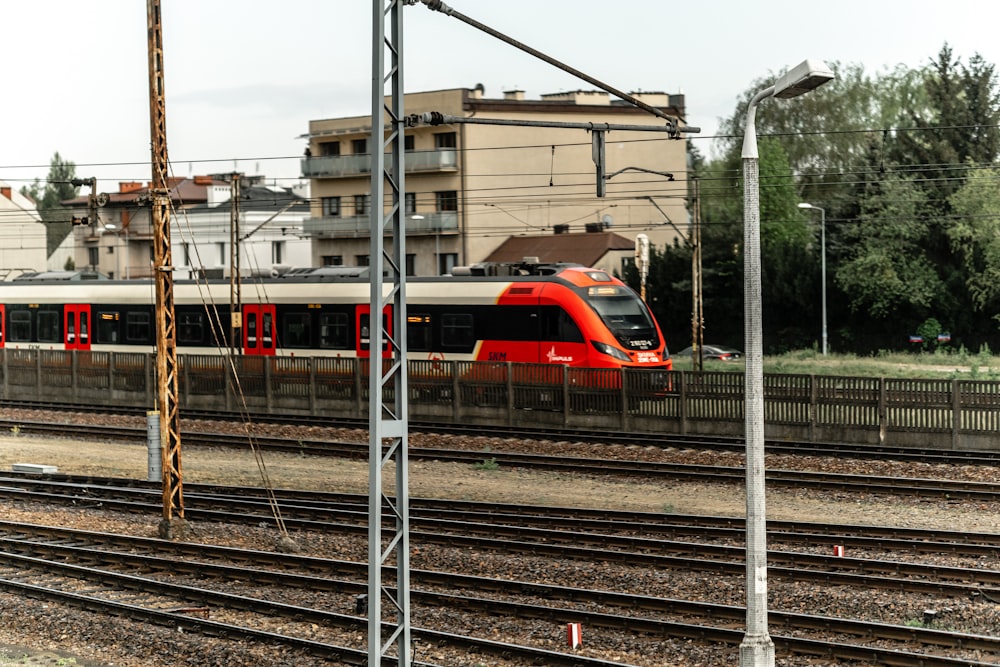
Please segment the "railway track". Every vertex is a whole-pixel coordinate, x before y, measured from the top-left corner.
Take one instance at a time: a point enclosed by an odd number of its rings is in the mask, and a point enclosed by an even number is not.
[[[280,618],[283,627],[303,622],[356,630],[365,620],[361,617],[279,603],[162,580],[164,572],[174,577],[261,583],[278,590],[299,589],[329,592],[339,597],[339,608],[349,605],[366,589],[364,564],[150,539],[0,522],[0,586],[26,594],[194,631],[273,642],[349,664],[360,664],[357,651],[326,642],[253,628],[251,622],[268,629]],[[594,632],[632,632],[654,636],[696,637],[737,645],[744,633],[731,627],[740,623],[746,611],[737,607],[419,570],[411,572],[414,605],[443,607],[478,614],[500,614],[526,620],[541,618],[550,623],[582,622]],[[985,665],[998,663],[969,659],[970,654],[1000,656],[1000,639],[922,628],[867,623],[838,618],[771,611],[770,623],[792,634],[772,634],[777,648],[794,653],[896,665]],[[618,663],[584,660],[579,657],[492,642],[480,646],[475,639],[419,629],[414,634],[424,642],[483,652],[499,652],[553,664],[601,665]],[[812,633],[854,636],[859,643],[808,638]],[[642,611],[642,616],[592,611],[592,607]],[[225,622],[199,617],[209,615],[229,619]],[[569,607],[552,607],[553,601],[568,603]],[[252,621],[247,615],[268,617],[263,621]],[[130,602],[120,601],[124,591],[129,591]],[[150,576],[139,577],[126,573],[138,571]],[[85,596],[77,592],[81,585],[89,590]],[[474,592],[457,596],[457,589]]]
[[[663,524],[659,516],[646,516],[644,521],[634,521],[624,533],[594,532],[594,519],[574,520],[567,508],[550,514],[543,508],[534,508],[534,525],[521,524],[515,519],[525,513],[506,512],[498,522],[490,511],[466,512],[462,518],[432,502],[428,508],[417,502],[411,506],[411,538],[412,542],[516,553],[543,554],[554,557],[692,571],[740,574],[745,570],[743,546],[651,538]],[[770,578],[804,581],[822,579],[828,583],[917,593],[949,595],[1000,601],[1000,571],[977,568],[956,568],[873,558],[846,558],[810,552],[769,550]],[[27,476],[0,476],[0,497],[156,515],[161,491],[155,485],[128,480],[68,478],[37,480]],[[288,499],[280,491],[277,496],[283,523],[292,530],[335,531],[360,535],[367,535],[367,505],[361,496],[349,502],[331,502],[327,495],[298,492]],[[249,497],[238,488],[227,494],[222,487],[186,486],[186,517],[193,521],[260,524],[271,520],[270,503],[263,497]],[[906,538],[855,537],[853,542],[859,549],[904,551],[915,550],[976,558],[996,556],[996,548],[989,544],[992,534],[971,535],[968,544],[958,541],[959,534],[948,534],[946,541],[930,541],[941,532],[912,529]],[[818,534],[816,524],[808,524],[808,530],[796,531],[798,524],[786,523],[784,532],[771,535],[772,541],[814,545],[843,542],[848,530],[856,534],[865,528],[844,526]],[[737,541],[743,533],[731,530],[718,537],[723,541]],[[676,531],[683,520],[675,517],[667,529]],[[684,532],[698,530],[687,525]]]
[[[605,476],[612,475],[647,479],[656,478],[726,484],[745,482],[745,472],[742,467],[701,465],[606,459],[577,458],[512,452],[410,447],[407,454],[411,460],[429,460],[477,465],[488,462],[492,465]],[[959,480],[914,479],[793,470],[769,469],[766,474],[767,485],[873,494],[889,494],[953,500],[994,502],[1000,500],[1000,484]],[[310,456],[328,456],[364,460],[368,458],[368,445],[364,443],[323,441],[253,436],[254,445],[262,450]],[[112,426],[19,422],[9,428],[17,428],[19,433],[84,438],[146,442],[147,429]],[[188,431],[183,438],[187,446],[246,448],[251,444],[246,435],[194,432]]]
[[[688,436],[673,434],[633,433],[573,428],[523,428],[515,425],[491,426],[412,421],[408,424],[413,432],[433,432],[452,435],[482,435],[498,437],[518,437],[528,439],[572,439],[584,442],[607,443],[682,449],[699,449],[730,452],[744,452],[744,439],[719,436]],[[827,442],[771,441],[765,443],[767,453],[778,455],[817,456],[836,456],[842,458],[876,458],[908,462],[1000,466],[1000,451],[953,450],[936,447],[919,448]],[[146,416],[146,408],[9,401],[2,401],[0,405],[5,407],[51,411],[55,413],[74,412]],[[297,415],[261,415],[254,418],[259,422],[300,426],[367,429],[368,421]],[[18,428],[30,432],[59,434],[58,423],[27,422],[15,420],[0,420],[0,431]],[[182,416],[187,419],[243,422],[245,418],[241,414],[185,409]]]

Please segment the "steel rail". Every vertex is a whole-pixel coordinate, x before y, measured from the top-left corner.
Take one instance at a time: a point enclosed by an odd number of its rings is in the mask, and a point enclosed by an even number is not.
[[[657,540],[623,536],[595,536],[582,533],[438,520],[431,520],[414,517],[411,524],[426,528],[410,530],[412,543],[436,544],[600,562],[622,562],[660,568],[733,574],[744,571],[743,547]],[[768,552],[770,577],[796,581],[823,581],[827,583],[932,594],[977,597],[1000,601],[1000,571],[927,565],[897,561],[883,561],[867,558],[851,558],[774,550]],[[192,493],[188,509],[191,519],[237,523],[259,523],[266,518],[266,503],[230,505],[225,509],[200,507],[203,499]],[[332,523],[328,514],[313,514],[313,518],[295,517],[284,507],[285,525],[296,529],[366,533],[366,521],[356,521],[361,513],[351,513],[352,523]],[[104,508],[149,513],[156,503],[89,496],[87,500]],[[0,486],[0,495],[10,494],[30,498],[31,492]],[[62,495],[63,501],[79,505],[80,495]],[[49,492],[40,495],[47,502],[58,501],[59,494]],[[131,490],[148,498],[150,491]],[[584,546],[578,544],[596,544],[604,548]],[[865,574],[853,574],[845,570],[855,570]],[[612,543],[620,548],[608,550]],[[497,539],[499,533],[508,539]]]
[[[102,562],[160,572],[195,574],[201,576],[243,580],[283,587],[289,586],[346,593],[367,590],[364,581],[347,581],[239,566],[223,566],[202,562],[186,562],[170,557],[115,553],[61,543],[3,539],[7,552],[12,548],[24,550],[41,561],[39,553],[64,563],[71,559],[92,565]],[[701,617],[714,620],[740,621],[746,611],[740,607],[503,580],[418,570],[414,574],[416,580],[450,588],[471,588],[578,602],[588,602],[642,611]],[[558,622],[585,622],[587,626],[646,633],[656,636],[703,636],[723,628],[655,619],[617,616],[610,614],[440,593],[420,590],[413,592],[414,600],[423,604]],[[872,641],[891,641],[915,643],[924,646],[972,651],[1000,651],[1000,638],[794,613],[772,612],[775,624],[797,632],[806,629],[853,635]],[[819,654],[835,657],[850,657],[860,650],[871,651],[871,647],[824,641],[782,638],[786,647],[797,653],[811,653],[817,643],[827,647]],[[954,657],[919,655],[881,646],[877,651],[886,651],[916,662],[882,663],[936,665],[974,664]],[[49,539],[79,538],[78,530],[49,532]],[[240,563],[252,562],[257,552],[239,555]],[[358,563],[354,574],[362,580],[366,572]],[[206,600],[200,588],[192,600],[202,603]],[[90,533],[90,540],[100,540],[104,534]],[[230,594],[223,594],[222,601],[229,601]],[[160,542],[167,549],[174,544]],[[285,568],[295,563],[286,561]]]

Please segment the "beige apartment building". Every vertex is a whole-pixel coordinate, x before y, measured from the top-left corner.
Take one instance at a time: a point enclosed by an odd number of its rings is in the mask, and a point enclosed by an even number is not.
[[[647,234],[651,244],[661,246],[688,230],[686,167],[686,140],[669,138],[666,132],[606,131],[606,195],[598,198],[591,132],[583,129],[456,123],[405,129],[405,208],[407,273],[418,276],[448,273],[452,267],[485,261],[509,238],[608,232],[633,240],[638,233]],[[302,176],[311,180],[312,213],[303,225],[303,233],[312,240],[313,265],[364,266],[370,261],[370,116],[310,121],[306,156],[302,161]],[[577,91],[543,95],[540,100],[526,100],[522,91],[506,91],[501,98],[487,98],[483,86],[407,94],[404,102],[406,115],[438,112],[451,117],[665,127],[665,121],[599,91]],[[644,102],[683,118],[683,96],[660,93],[635,94]]]

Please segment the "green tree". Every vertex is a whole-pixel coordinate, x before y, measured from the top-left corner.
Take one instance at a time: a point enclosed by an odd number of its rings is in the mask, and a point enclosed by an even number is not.
[[[46,224],[47,254],[51,255],[63,240],[73,230],[68,211],[60,202],[75,198],[79,190],[69,182],[75,177],[75,163],[63,160],[57,151],[50,160],[50,169],[44,187],[37,178],[30,186],[22,187],[21,193],[35,201],[40,216]]]
[[[977,310],[992,313],[991,317],[1000,322],[999,306],[1000,302],[1000,169],[991,168],[974,172],[960,189],[951,196],[950,201],[954,216],[946,232],[953,252],[967,269],[965,280],[972,302]]]
[[[864,314],[870,325],[870,318],[886,320],[902,324],[913,319],[914,312],[925,315],[944,291],[944,284],[928,254],[925,243],[931,225],[926,194],[913,180],[888,173],[884,179],[870,187],[861,205],[861,214],[856,222],[844,225],[844,237],[849,242],[850,250],[836,271],[836,281],[849,296],[851,309]]]

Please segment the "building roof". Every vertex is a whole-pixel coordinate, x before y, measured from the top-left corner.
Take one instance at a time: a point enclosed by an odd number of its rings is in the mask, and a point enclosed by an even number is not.
[[[520,262],[526,257],[537,257],[540,263],[573,262],[590,267],[595,265],[610,251],[634,251],[635,243],[615,232],[600,232],[555,234],[543,236],[516,236],[508,238],[486,258],[486,262]]]
[[[228,183],[205,176],[195,176],[191,178],[172,177],[168,179],[171,201],[181,205],[204,203],[208,201],[208,187],[213,186],[224,186],[228,187]],[[119,182],[119,192],[108,193],[107,204],[133,204],[137,199],[148,196],[150,188],[149,184]],[[89,194],[60,202],[66,206],[84,206],[89,204]]]

